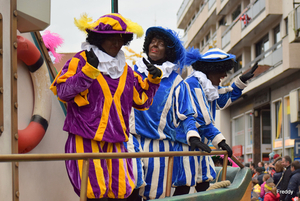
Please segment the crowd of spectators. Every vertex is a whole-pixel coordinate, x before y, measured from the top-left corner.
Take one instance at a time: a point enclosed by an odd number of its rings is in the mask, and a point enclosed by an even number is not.
[[[296,160],[292,162],[291,157],[287,155],[283,157],[277,154],[270,154],[270,162],[258,162],[256,166],[254,163],[248,164],[252,172],[252,186],[251,201],[296,201],[299,196],[300,182],[300,162]]]

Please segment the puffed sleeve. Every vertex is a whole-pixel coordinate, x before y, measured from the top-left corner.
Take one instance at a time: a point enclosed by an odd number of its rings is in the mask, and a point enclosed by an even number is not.
[[[247,85],[240,80],[240,78],[237,78],[237,79],[232,85],[228,87],[224,87],[218,86],[218,89],[219,97],[217,100],[217,108],[220,109],[224,109],[229,106],[229,105],[240,97],[242,93],[242,91]]]
[[[213,145],[217,148],[218,148],[218,143],[225,139],[225,138],[221,132],[215,127],[213,118],[210,109],[210,107],[207,100],[204,92],[201,86],[192,78],[188,80],[187,80],[190,87],[190,88],[192,99],[195,105],[197,126],[201,138],[204,137],[211,141]]]
[[[80,106],[88,104],[87,98],[88,90],[94,79],[96,79],[100,72],[99,70],[91,66],[86,60],[86,56],[84,51],[78,53],[71,59],[66,63],[62,69],[58,74],[50,87],[54,94],[58,96],[58,99],[63,102],[67,102],[73,100]]]
[[[176,134],[176,136],[177,140],[183,143],[189,144],[189,138],[192,137],[196,137],[200,138],[198,131],[196,127],[196,121],[194,117],[195,112],[194,111],[190,96],[190,92],[188,87],[186,83],[183,81],[175,88],[173,96],[174,103],[173,101],[174,106],[173,119],[175,127],[178,127]]]

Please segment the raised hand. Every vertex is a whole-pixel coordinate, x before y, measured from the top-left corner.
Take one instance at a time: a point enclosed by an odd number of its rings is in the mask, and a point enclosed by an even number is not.
[[[87,62],[95,68],[97,68],[99,63],[99,61],[93,50],[92,49],[89,51],[85,50],[86,55],[87,59]]]
[[[154,64],[149,63],[144,57],[143,60],[143,61],[146,66],[147,66],[147,71],[148,69],[149,74],[151,74],[153,79],[157,77],[160,77],[162,74],[161,70],[153,65]]]
[[[254,63],[256,64],[251,68],[251,70],[244,74],[240,76],[240,80],[244,83],[247,83],[245,82],[254,76],[254,72],[258,67],[258,63]]]

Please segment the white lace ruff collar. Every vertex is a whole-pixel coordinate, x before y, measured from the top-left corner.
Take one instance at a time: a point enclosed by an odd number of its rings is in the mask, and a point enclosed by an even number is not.
[[[113,57],[109,55],[102,51],[97,47],[88,43],[89,42],[83,42],[81,46],[82,50],[86,50],[90,51],[90,49],[93,49],[94,52],[97,57],[98,57],[99,61],[98,69],[104,74],[109,75],[112,79],[116,79],[120,77],[123,73],[125,64],[126,64],[125,55],[123,51],[121,49],[118,53],[116,57]]]
[[[163,74],[162,77],[163,78],[169,77],[173,70],[175,69],[176,65],[168,61],[165,62],[161,65],[153,64],[161,70]],[[149,72],[148,73],[147,67],[144,63],[142,59],[142,58],[138,60],[137,61],[136,63],[137,67],[137,71],[141,73],[144,73],[147,77]],[[148,59],[144,58],[148,61],[149,63]]]
[[[219,98],[218,90],[218,86],[216,86],[212,85],[212,82],[207,78],[206,74],[202,73],[203,72],[193,70],[193,71],[189,77],[193,76],[197,78],[202,87],[207,98],[210,102],[215,100]]]

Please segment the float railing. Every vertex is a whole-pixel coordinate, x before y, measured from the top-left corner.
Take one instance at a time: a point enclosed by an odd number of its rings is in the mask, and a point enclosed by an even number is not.
[[[167,178],[166,185],[166,197],[170,197],[171,192],[172,176],[174,157],[179,156],[189,156],[212,155],[224,155],[223,170],[227,170],[228,155],[227,151],[223,151],[212,151],[211,153],[196,151],[183,151],[161,152],[154,152],[150,153],[146,152],[142,153],[77,153],[47,154],[12,154],[0,155],[0,162],[19,162],[40,161],[44,161],[77,160],[83,160],[83,167],[80,196],[80,201],[87,201],[87,185],[88,181],[89,159],[104,159],[127,158],[141,158],[164,157],[169,157],[168,164]],[[234,157],[234,156],[230,158],[241,168],[245,166],[241,163]],[[226,180],[226,171],[222,171],[222,181]]]

